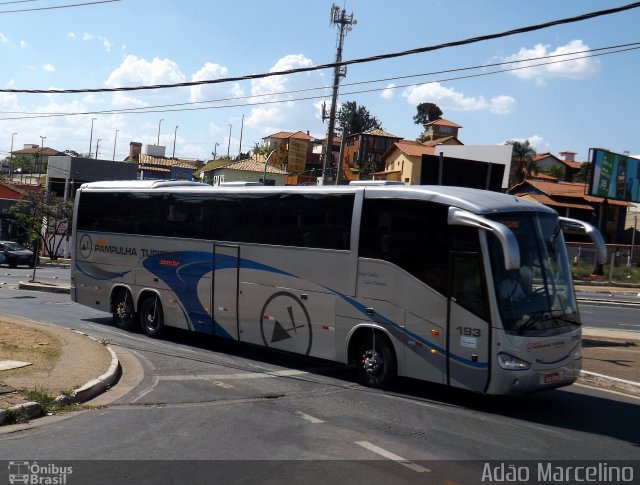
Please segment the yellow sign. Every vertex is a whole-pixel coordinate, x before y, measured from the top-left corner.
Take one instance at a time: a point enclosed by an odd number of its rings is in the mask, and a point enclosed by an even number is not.
[[[290,173],[303,173],[305,169],[307,156],[308,144],[306,141],[289,138],[288,160],[287,169]]]

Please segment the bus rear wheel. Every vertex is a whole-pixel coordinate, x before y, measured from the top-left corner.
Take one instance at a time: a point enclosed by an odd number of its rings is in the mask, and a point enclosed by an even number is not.
[[[157,338],[161,336],[164,330],[164,318],[163,311],[160,299],[157,295],[153,295],[144,299],[140,307],[140,320],[142,331],[149,337]]]
[[[114,325],[125,330],[130,330],[135,322],[135,315],[133,305],[133,300],[128,290],[124,289],[119,289],[114,293],[112,307],[112,316]]]
[[[382,389],[387,388],[392,383],[396,376],[396,366],[394,353],[388,340],[378,334],[374,334],[364,338],[360,343],[358,347],[356,364],[359,382],[364,386]]]

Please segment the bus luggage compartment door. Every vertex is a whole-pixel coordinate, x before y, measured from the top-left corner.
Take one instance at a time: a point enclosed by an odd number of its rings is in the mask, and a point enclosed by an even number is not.
[[[238,323],[238,281],[239,259],[239,247],[231,245],[214,245],[214,273],[212,289],[212,299],[213,333],[217,336],[238,340],[239,336]]]

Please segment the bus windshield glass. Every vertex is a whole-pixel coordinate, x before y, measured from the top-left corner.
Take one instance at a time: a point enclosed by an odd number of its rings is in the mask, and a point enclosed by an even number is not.
[[[490,218],[507,226],[515,235],[520,249],[521,265],[519,269],[507,271],[504,266],[501,246],[494,236],[489,237],[494,282],[499,311],[505,330],[530,335],[545,335],[568,332],[580,324],[577,306],[572,286],[571,274],[563,235],[556,215],[543,213],[511,213],[490,216]]]

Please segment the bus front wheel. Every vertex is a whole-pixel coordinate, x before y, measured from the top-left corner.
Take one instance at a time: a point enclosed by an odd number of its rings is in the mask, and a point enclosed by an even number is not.
[[[134,324],[135,316],[132,297],[127,289],[120,289],[115,292],[113,298],[112,308],[113,324],[119,328],[126,330],[130,330]]]
[[[163,311],[160,298],[156,295],[145,298],[143,301],[140,308],[140,319],[142,330],[147,336],[157,338],[162,335],[164,328],[164,320]]]
[[[394,353],[388,340],[384,337],[378,334],[373,334],[364,338],[359,344],[357,354],[357,370],[360,383],[366,386],[370,387],[383,389],[388,387],[394,380],[396,373],[396,369]]]

